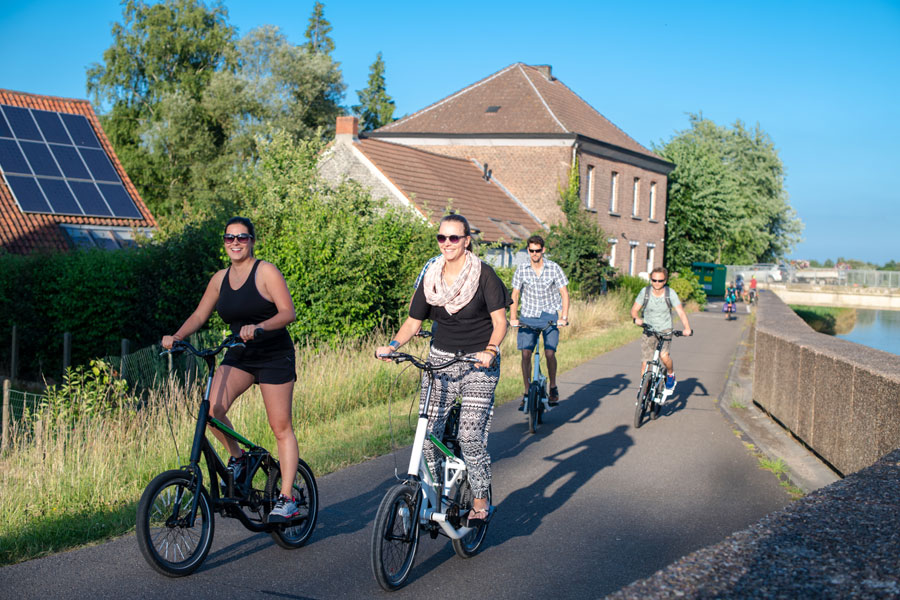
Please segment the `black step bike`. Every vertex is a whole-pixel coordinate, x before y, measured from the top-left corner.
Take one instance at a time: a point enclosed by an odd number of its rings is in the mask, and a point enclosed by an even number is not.
[[[662,405],[665,401],[665,391],[666,369],[660,358],[661,351],[665,342],[683,335],[682,331],[657,332],[645,323],[641,326],[647,334],[653,335],[657,341],[653,357],[646,365],[642,378],[635,405],[634,422],[634,428],[640,428],[645,416],[649,414],[651,420],[657,420]]]
[[[524,399],[524,410],[527,418],[529,433],[535,434],[539,425],[543,423],[543,414],[550,411],[548,390],[549,379],[541,373],[540,362],[540,348],[544,332],[556,326],[556,322],[551,321],[543,328],[533,327],[519,322],[518,329],[534,332],[538,337],[537,342],[533,351],[532,366],[532,376],[527,393]]]
[[[209,397],[216,364],[215,358],[223,349],[244,346],[239,336],[231,335],[214,349],[198,350],[185,341],[176,341],[171,349],[160,355],[187,351],[204,360],[209,370],[204,394],[199,408],[189,463],[181,468],[163,472],[153,479],[145,489],[138,505],[136,527],[138,544],[142,554],[152,568],[164,575],[174,577],[189,575],[200,566],[210,550],[214,531],[214,513],[239,520],[246,528],[254,532],[268,532],[279,546],[289,549],[300,548],[309,541],[317,521],[318,497],[316,481],[309,466],[301,458],[292,488],[294,497],[298,499],[300,514],[288,523],[267,523],[268,514],[274,507],[281,491],[281,474],[279,464],[266,449],[253,443],[220,421],[209,416]],[[207,425],[216,428],[245,448],[245,469],[235,482],[234,471],[224,464],[206,437]],[[209,482],[204,486],[204,472],[200,464],[201,455],[205,460]]]

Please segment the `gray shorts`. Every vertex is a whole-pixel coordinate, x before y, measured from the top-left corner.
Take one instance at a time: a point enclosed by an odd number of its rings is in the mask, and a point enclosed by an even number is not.
[[[657,344],[657,340],[656,336],[650,334],[644,333],[641,342],[641,359],[643,363],[652,360]],[[663,342],[661,353],[669,353],[669,351],[671,340],[667,340]]]

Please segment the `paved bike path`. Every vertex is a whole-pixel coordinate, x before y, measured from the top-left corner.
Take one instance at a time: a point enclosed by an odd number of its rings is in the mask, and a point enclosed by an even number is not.
[[[370,571],[371,524],[380,499],[393,480],[395,456],[387,455],[319,478],[321,509],[316,532],[307,547],[291,551],[278,548],[267,534],[252,534],[233,520],[217,518],[212,551],[199,571],[185,578],[171,579],[155,574],[142,559],[133,536],[0,569],[0,598],[168,598],[183,594],[193,598],[315,598],[419,597],[564,598],[598,598],[652,573],[690,552],[720,540],[790,501],[771,473],[762,472],[716,407],[746,316],[727,323],[721,313],[707,312],[690,316],[696,336],[673,341],[673,355],[680,384],[657,421],[648,421],[637,431],[631,426],[638,381],[640,347],[637,341],[589,361],[559,377],[562,403],[547,416],[537,435],[528,434],[524,417],[512,402],[496,409],[489,446],[493,459],[495,515],[482,554],[467,560],[456,557],[447,539],[422,536],[408,587],[392,594],[381,592]],[[396,463],[402,473],[408,459],[408,448],[396,454]]]

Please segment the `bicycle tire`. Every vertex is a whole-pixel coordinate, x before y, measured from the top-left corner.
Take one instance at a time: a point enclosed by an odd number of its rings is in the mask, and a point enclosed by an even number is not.
[[[536,383],[532,383],[529,387],[528,396],[526,404],[529,432],[533,434],[536,433],[538,422],[538,406],[540,402],[540,393],[539,388]]]
[[[393,591],[405,585],[413,566],[419,537],[418,513],[416,515],[416,500],[417,490],[411,485],[403,483],[390,488],[379,506],[374,522],[371,553],[373,573],[378,584],[386,591]]]
[[[660,377],[651,388],[653,392],[650,401],[650,419],[655,421],[658,417],[662,406],[661,401],[663,397],[664,387],[664,378]],[[656,402],[658,398],[660,402]]]
[[[455,553],[462,558],[469,558],[478,554],[484,541],[489,523],[485,523],[474,529],[465,536],[457,540],[455,539],[451,540]],[[471,509],[474,496],[467,477],[458,487],[454,499],[461,508],[460,512],[466,511]],[[491,504],[492,496],[491,488],[489,486],[487,497],[489,506]]]
[[[136,530],[139,548],[146,561],[157,572],[170,577],[178,577],[188,575],[197,569],[207,556],[211,547],[214,531],[214,519],[209,496],[204,487],[200,486],[196,517],[191,527],[185,527],[185,516],[189,514],[196,490],[196,483],[188,472],[180,470],[169,470],[155,477],[144,490],[137,509]],[[173,520],[177,505],[179,517]]]
[[[303,460],[299,458],[298,463],[297,475],[292,486],[293,494],[300,502],[301,515],[288,523],[280,524],[270,531],[271,536],[280,547],[287,549],[293,549],[300,548],[308,542],[314,531],[317,520],[318,502],[317,485],[311,469]],[[266,504],[266,517],[274,506],[274,502],[280,493],[281,485],[281,473],[277,463],[269,474],[266,486],[266,498],[270,499]]]
[[[635,405],[634,426],[636,429],[641,427],[643,418],[648,408],[647,404],[650,394],[651,374],[648,367],[648,370],[643,375],[637,398]]]

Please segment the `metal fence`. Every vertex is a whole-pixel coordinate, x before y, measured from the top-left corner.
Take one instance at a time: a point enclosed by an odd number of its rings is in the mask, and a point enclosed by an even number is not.
[[[852,269],[820,268],[797,269],[793,267],[773,265],[727,265],[726,281],[734,281],[739,273],[746,282],[754,275],[760,283],[808,284],[819,285],[832,285],[865,288],[900,289],[900,271],[856,270]]]

